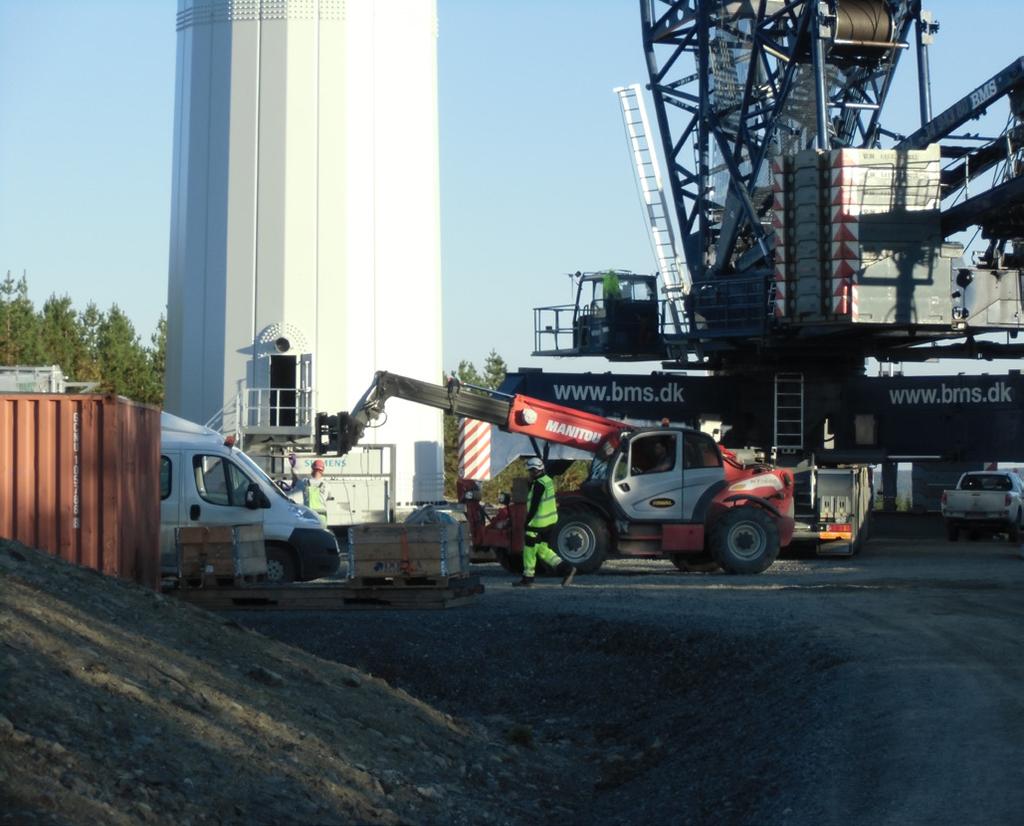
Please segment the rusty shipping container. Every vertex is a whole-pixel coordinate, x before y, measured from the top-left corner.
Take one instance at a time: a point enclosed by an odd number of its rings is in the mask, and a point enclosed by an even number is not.
[[[65,560],[155,588],[159,586],[159,478],[160,414],[158,408],[114,396],[51,394],[0,394],[0,535],[49,552]]]

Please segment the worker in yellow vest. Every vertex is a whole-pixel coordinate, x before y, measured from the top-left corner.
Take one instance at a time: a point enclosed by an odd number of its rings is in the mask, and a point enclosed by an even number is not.
[[[529,587],[533,585],[537,558],[551,566],[562,579],[562,586],[570,586],[576,573],[575,568],[560,558],[547,543],[554,540],[558,517],[554,482],[546,473],[543,461],[536,457],[532,457],[526,462],[531,481],[531,486],[526,517],[523,557],[523,578],[512,585],[519,587]]]
[[[325,528],[327,524],[327,501],[332,498],[328,490],[324,479],[325,467],[324,461],[319,458],[313,461],[311,469],[311,477],[301,478],[296,475],[295,471],[297,456],[293,453],[288,456],[291,469],[292,483],[289,489],[293,496],[301,494],[303,504],[317,514]]]

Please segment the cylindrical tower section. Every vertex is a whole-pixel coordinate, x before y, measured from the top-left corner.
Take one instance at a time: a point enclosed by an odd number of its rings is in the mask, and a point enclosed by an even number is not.
[[[435,0],[247,0],[178,0],[178,55],[170,257],[166,409],[179,416],[241,431],[251,452],[309,440],[315,411],[338,412],[355,403],[380,368],[435,382],[442,379]],[[385,425],[370,434],[371,441],[396,445],[396,505],[443,498],[442,426],[439,412],[396,402]]]

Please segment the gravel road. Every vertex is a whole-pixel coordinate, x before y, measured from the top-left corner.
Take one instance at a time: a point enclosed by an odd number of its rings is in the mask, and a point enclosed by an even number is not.
[[[1020,781],[1024,741],[1024,560],[1007,542],[944,542],[935,523],[907,518],[852,559],[783,559],[759,577],[678,573],[668,562],[613,562],[568,590],[546,580],[529,591],[510,588],[511,577],[495,565],[475,566],[488,590],[476,605],[444,611],[237,614],[235,618],[261,632],[375,674],[465,720],[485,722],[504,730],[509,741],[537,749],[538,759],[550,748],[572,759],[573,776],[552,778],[578,823],[897,824],[981,824],[1018,822],[1024,806],[1024,785]]]

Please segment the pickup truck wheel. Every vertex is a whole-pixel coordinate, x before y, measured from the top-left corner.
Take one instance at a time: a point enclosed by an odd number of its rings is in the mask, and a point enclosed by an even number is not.
[[[267,560],[267,581],[276,584],[284,584],[294,582],[297,575],[297,569],[293,555],[289,549],[278,546],[268,546],[266,550]]]
[[[600,569],[607,555],[610,539],[609,532],[605,521],[590,509],[568,507],[561,514],[556,528],[555,551],[559,557],[573,566],[581,573],[593,573]]]
[[[712,555],[726,572],[734,574],[754,574],[763,572],[776,560],[780,549],[777,524],[766,511],[751,505],[732,507],[722,515],[712,527],[709,545]]]
[[[679,571],[694,573],[708,573],[718,571],[722,566],[706,552],[697,554],[675,554],[670,557],[673,564]]]
[[[959,540],[960,531],[958,527],[950,524],[946,526],[946,531],[947,539],[952,542],[955,542]]]

